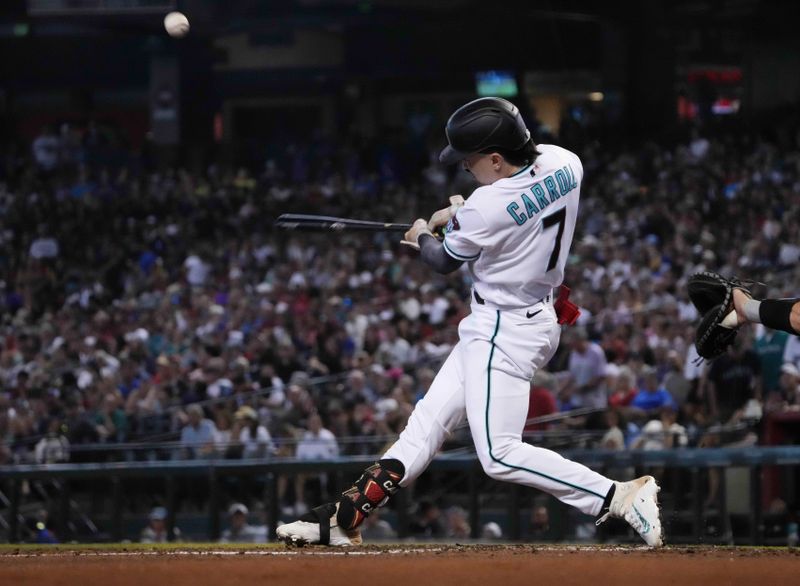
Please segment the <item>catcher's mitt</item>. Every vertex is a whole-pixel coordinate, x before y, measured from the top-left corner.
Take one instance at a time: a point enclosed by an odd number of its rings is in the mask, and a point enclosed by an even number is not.
[[[688,280],[688,292],[690,299],[702,316],[701,320],[697,328],[695,342],[698,353],[704,359],[711,360],[723,354],[733,342],[737,335],[738,321],[735,317],[733,304],[733,289],[740,289],[750,296],[750,292],[743,282],[737,279],[728,279],[710,271],[691,275]]]

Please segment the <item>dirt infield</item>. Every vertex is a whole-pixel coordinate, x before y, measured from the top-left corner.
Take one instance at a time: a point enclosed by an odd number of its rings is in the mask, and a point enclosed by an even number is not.
[[[632,547],[552,546],[514,545],[504,546],[454,545],[408,546],[373,546],[347,551],[321,548],[289,549],[274,547],[221,549],[217,547],[199,549],[184,545],[174,549],[153,549],[120,546],[116,548],[86,549],[75,546],[51,550],[8,547],[0,551],[0,585],[156,586],[167,584],[174,586],[228,585],[251,586],[316,584],[351,586],[359,584],[416,586],[456,584],[460,586],[519,585],[531,586],[540,584],[614,586],[663,584],[720,586],[738,584],[777,585],[795,583],[800,572],[800,551],[778,548],[679,547],[654,550]]]

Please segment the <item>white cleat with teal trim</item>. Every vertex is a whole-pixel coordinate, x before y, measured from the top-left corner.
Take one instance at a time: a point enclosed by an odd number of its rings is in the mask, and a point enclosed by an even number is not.
[[[597,524],[600,524],[610,517],[624,519],[644,540],[650,547],[659,547],[663,545],[663,536],[657,497],[660,488],[652,476],[644,476],[628,482],[615,482],[616,489],[607,513],[598,519]]]

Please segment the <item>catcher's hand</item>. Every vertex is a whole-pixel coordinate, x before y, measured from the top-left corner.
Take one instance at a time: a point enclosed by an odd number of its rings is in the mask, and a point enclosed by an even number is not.
[[[738,328],[741,323],[734,308],[733,299],[733,291],[738,288],[749,296],[751,291],[738,279],[728,279],[716,273],[704,272],[691,275],[688,280],[688,292],[690,299],[702,317],[697,329],[695,342],[698,353],[701,357],[710,360],[722,355],[733,342],[736,337]]]

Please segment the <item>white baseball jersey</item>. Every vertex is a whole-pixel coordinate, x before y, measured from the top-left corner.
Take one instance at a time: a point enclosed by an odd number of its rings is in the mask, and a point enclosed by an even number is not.
[[[540,154],[534,164],[520,170],[516,174],[475,190],[448,225],[444,241],[445,250],[455,259],[467,262],[477,292],[490,306],[502,309],[521,308],[536,303],[561,284],[577,218],[583,167],[577,155],[563,148],[553,145],[536,145]]]

